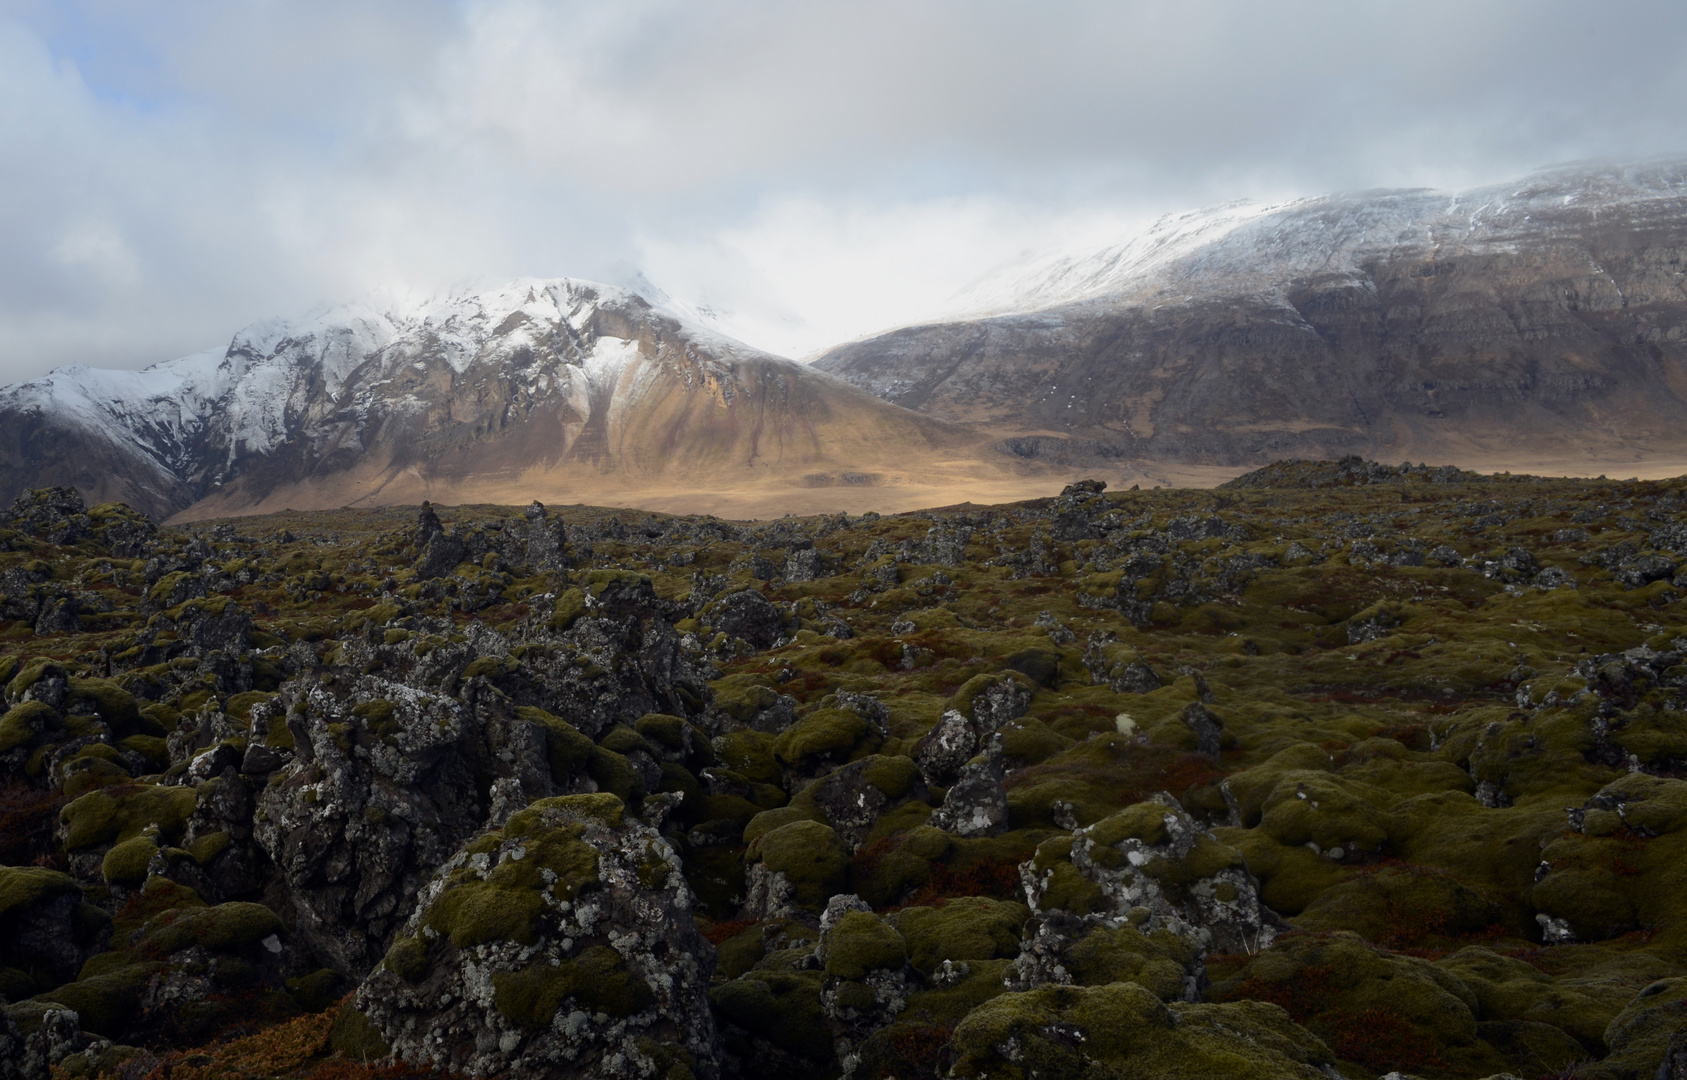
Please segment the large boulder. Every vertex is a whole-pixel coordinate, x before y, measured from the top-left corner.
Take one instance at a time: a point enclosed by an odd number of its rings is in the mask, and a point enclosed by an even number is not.
[[[1045,841],[1020,871],[1034,912],[1058,910],[1095,919],[1126,920],[1146,935],[1164,929],[1191,942],[1197,949],[1234,953],[1253,952],[1269,944],[1276,932],[1275,921],[1259,899],[1256,886],[1239,851],[1220,842],[1163,792],[1152,801],[1136,804],[1067,836]]]
[[[485,1077],[717,1077],[716,1031],[707,998],[715,951],[698,933],[691,918],[692,900],[676,853],[659,834],[630,815],[617,797],[604,793],[544,799],[513,815],[502,829],[481,835],[440,866],[383,962],[358,991],[355,1003],[397,1059]]]
[[[477,762],[490,772],[473,713],[454,699],[369,677],[342,697],[330,687],[306,684],[294,701],[287,723],[293,738],[293,761],[258,794],[254,836],[277,868],[303,934],[323,959],[340,970],[360,974],[374,966],[426,878],[486,819],[476,778]]]

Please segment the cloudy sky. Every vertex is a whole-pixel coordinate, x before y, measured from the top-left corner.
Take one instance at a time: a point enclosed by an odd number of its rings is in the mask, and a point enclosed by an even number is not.
[[[988,268],[1053,244],[1112,243],[1157,214],[1242,197],[1275,200],[1339,188],[1490,183],[1561,161],[1687,155],[1687,5],[1675,2],[1200,2],[998,2],[994,0],[621,0],[593,3],[475,0],[0,0],[0,383],[33,376],[65,362],[135,367],[219,343],[244,324],[394,288],[419,294],[533,274],[624,280],[639,269],[678,298],[720,309],[754,343],[793,355],[922,316]]]

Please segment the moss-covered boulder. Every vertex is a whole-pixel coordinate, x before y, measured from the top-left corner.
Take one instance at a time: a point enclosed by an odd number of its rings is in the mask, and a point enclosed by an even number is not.
[[[788,786],[795,786],[795,781],[820,776],[842,765],[872,752],[883,741],[874,726],[857,711],[846,708],[821,708],[803,718],[779,735],[774,745],[775,756],[785,771]]]
[[[905,1008],[909,989],[907,945],[896,926],[874,914],[859,898],[845,895],[833,898],[822,918],[822,932],[815,958],[823,970],[822,1001],[824,1013],[846,1045],[891,1022]]]
[[[832,896],[842,892],[848,882],[849,863],[847,854],[835,830],[814,820],[795,820],[760,835],[749,845],[746,890],[746,908],[757,918],[786,918],[800,909],[819,911]]]
[[[91,930],[79,916],[84,892],[70,876],[45,867],[0,867],[0,966],[26,975],[33,985],[43,989],[72,978],[96,942],[92,939]]]
[[[1137,804],[1066,836],[1045,841],[1022,870],[1032,908],[1038,912],[1063,911],[1072,915],[1127,920],[1147,935],[1163,928],[1187,939],[1202,951],[1247,952],[1267,945],[1276,931],[1239,851],[1218,841],[1171,798],[1162,794],[1153,801]]]
[[[1642,989],[1607,1026],[1603,1038],[1609,1049],[1608,1055],[1598,1063],[1578,1071],[1578,1076],[1596,1080],[1645,1080],[1665,1074],[1659,1068],[1674,1037],[1687,1025],[1687,977],[1659,980]]]
[[[119,1041],[191,1044],[264,1002],[286,1008],[283,973],[290,960],[282,921],[272,910],[257,903],[235,902],[210,907],[194,906],[169,909],[152,918],[123,946],[91,957],[75,980],[39,995],[38,999],[75,1009],[85,1030]]]
[[[1270,1080],[1325,1078],[1333,1057],[1325,1045],[1276,1006],[1260,1002],[1166,1005],[1147,989],[1129,982],[1095,987],[1048,987],[1030,992],[1002,994],[970,1012],[954,1031],[952,1077],[1131,1076],[1151,1080],[1177,1080],[1199,1076]]]
[[[1544,869],[1529,894],[1530,903],[1542,915],[1568,928],[1577,940],[1603,940],[1642,926],[1661,929],[1665,945],[1677,950],[1687,947],[1687,781],[1655,777],[1635,772],[1605,786],[1569,813],[1570,827],[1540,850]]]
[[[803,787],[789,803],[789,820],[797,820],[799,815],[829,825],[847,850],[853,852],[876,836],[919,826],[930,813],[928,790],[916,764],[907,757],[874,754],[839,768]]]
[[[715,951],[697,932],[691,916],[692,897],[669,842],[627,812],[618,797],[601,793],[543,799],[512,815],[502,829],[484,834],[460,850],[440,868],[379,968],[359,989],[355,1003],[399,1059],[482,1075],[507,1072],[564,1076],[650,1076],[671,1051],[696,1075],[713,1074],[714,1030],[706,994]]]
[[[1204,954],[1195,943],[1163,926],[1145,932],[1129,921],[1076,916],[1059,910],[1035,915],[1026,924],[1018,954],[1003,975],[1007,986],[1024,991],[1051,984],[1100,986],[1116,982],[1135,982],[1165,1001],[1198,1001],[1205,981]]]
[[[793,1077],[836,1075],[838,1067],[832,1030],[821,1003],[823,975],[817,970],[755,970],[714,987],[709,994],[719,1024],[726,1057],[726,1073],[754,1080],[789,1080]]]
[[[1597,1054],[1603,1050],[1605,1029],[1627,1003],[1630,995],[1620,991],[1614,995],[1602,987],[1591,987],[1582,979],[1560,980],[1517,957],[1503,955],[1481,946],[1467,946],[1435,963],[1455,976],[1477,997],[1477,1016],[1484,1022],[1523,1021],[1551,1025],[1574,1039],[1586,1053]]]
[[[957,897],[938,907],[904,907],[886,917],[906,942],[909,963],[929,977],[946,961],[964,962],[1013,958],[1018,954],[1021,932],[1030,913],[1022,903],[975,897]]]

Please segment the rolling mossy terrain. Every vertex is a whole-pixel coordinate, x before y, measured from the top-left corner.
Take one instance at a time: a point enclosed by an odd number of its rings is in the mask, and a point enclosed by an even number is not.
[[[1085,481],[1050,499],[1004,506],[744,522],[599,509],[480,506],[296,513],[160,528],[116,503],[90,508],[61,488],[26,493],[0,520],[0,1077],[421,1076],[760,1078],[1580,1077],[1616,1080],[1687,1076],[1687,483],[1494,476],[1354,460],[1277,463],[1216,490],[1111,491]]]

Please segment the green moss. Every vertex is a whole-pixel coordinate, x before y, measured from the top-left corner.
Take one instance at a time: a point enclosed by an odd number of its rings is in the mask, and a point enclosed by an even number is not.
[[[595,749],[594,743],[570,724],[548,712],[532,707],[519,707],[516,711],[517,717],[545,728],[547,743],[547,756],[553,775],[558,778],[566,776],[574,769],[588,763]]]
[[[779,695],[771,682],[766,676],[758,674],[734,674],[710,683],[716,707],[743,724],[750,724],[758,714],[776,705]]]
[[[230,902],[206,908],[172,910],[154,920],[146,926],[135,948],[151,950],[159,954],[170,954],[195,945],[226,952],[240,952],[252,948],[269,935],[282,933],[283,923],[274,912],[261,904],[246,902]]]
[[[571,820],[596,822],[613,828],[623,820],[625,807],[619,799],[607,793],[595,793],[552,797],[534,802],[524,811],[512,816],[505,829],[506,834],[513,836],[530,835],[544,819],[543,812],[552,810],[560,812]]]
[[[948,707],[971,719],[976,719],[973,712],[974,700],[999,685],[1016,683],[1027,694],[1034,693],[1037,687],[1032,679],[1017,671],[973,676],[958,689],[948,703]]]
[[[7,686],[5,693],[8,700],[14,702],[43,678],[52,676],[68,680],[70,674],[62,665],[48,658],[37,657],[24,662]]]
[[[1678,977],[1658,981],[1642,989],[1604,1031],[1604,1040],[1610,1051],[1608,1056],[1592,1068],[1577,1073],[1598,1080],[1615,1080],[1620,1077],[1654,1075],[1673,1037],[1687,1020],[1687,978]]]
[[[811,808],[792,805],[756,813],[744,826],[743,840],[748,845],[753,845],[759,838],[776,829],[797,822],[811,822],[816,820],[816,814]]]
[[[118,742],[118,748],[124,751],[137,753],[146,759],[148,767],[161,771],[169,766],[168,744],[165,738],[149,735],[132,735]]]
[[[1029,764],[1040,763],[1070,748],[1074,741],[1055,732],[1042,721],[1034,717],[1022,717],[1009,722],[999,729],[1003,737],[1003,750],[1006,757],[1018,763]]]
[[[661,778],[659,786],[659,792],[679,792],[685,797],[678,812],[688,820],[702,820],[696,816],[701,809],[705,798],[704,788],[696,776],[683,766],[672,762],[663,762],[660,766]]]
[[[1018,955],[1021,933],[1030,911],[1023,904],[980,897],[958,897],[939,907],[905,907],[887,918],[902,935],[907,944],[909,962],[928,975],[939,967],[944,960],[969,961],[1014,957]]]
[[[38,997],[38,1001],[51,1001],[78,1012],[82,1029],[111,1038],[119,1038],[132,1023],[144,995],[154,975],[163,970],[165,965],[153,962],[140,962],[61,986],[49,993]]]
[[[759,923],[728,938],[717,945],[716,975],[729,979],[737,978],[752,969],[767,954],[763,939],[764,924]]]
[[[1043,886],[1040,907],[1056,908],[1080,915],[1099,912],[1107,906],[1106,898],[1099,885],[1083,875],[1071,862],[1072,839],[1068,836],[1054,838],[1039,845],[1033,858],[1035,872]]]
[[[826,764],[836,765],[852,760],[870,751],[879,740],[865,720],[852,710],[840,709],[819,709],[783,732],[774,743],[775,758],[787,767],[810,773]]]
[[[679,717],[661,713],[649,713],[638,719],[633,726],[637,732],[651,742],[671,752],[681,752],[685,748],[687,731],[691,729],[691,725],[685,720]]]
[[[9,1001],[18,1001],[32,996],[37,990],[34,978],[28,973],[18,968],[0,968],[0,995]]]
[[[427,944],[421,937],[405,936],[395,941],[383,960],[384,965],[408,983],[420,983],[432,967]]]
[[[712,742],[713,750],[723,766],[752,782],[768,784],[781,783],[782,775],[775,753],[776,735],[747,729],[732,732],[716,737]]]
[[[159,850],[158,845],[146,836],[138,836],[114,845],[106,854],[101,865],[102,875],[107,882],[128,885],[136,884],[145,879],[150,862]]]
[[[373,1062],[390,1057],[392,1051],[379,1029],[360,1011],[348,1001],[341,1007],[329,1034],[326,1045],[350,1061]]]
[[[768,870],[784,874],[794,887],[796,901],[805,907],[819,908],[832,896],[841,891],[846,880],[848,861],[837,835],[830,827],[813,821],[797,821],[773,829],[759,836],[750,846],[748,858],[760,860]]]
[[[534,1030],[547,1029],[559,1008],[571,998],[587,1012],[601,1012],[624,1018],[654,1005],[655,995],[641,975],[629,969],[619,953],[605,946],[593,946],[558,964],[542,959],[514,972],[501,972],[493,975],[494,1005],[502,1015],[521,1025]]]
[[[1430,937],[1456,936],[1480,931],[1495,923],[1501,915],[1496,906],[1448,874],[1417,867],[1382,867],[1377,872],[1361,874],[1328,889],[1307,905],[1295,921],[1297,928],[1309,930],[1352,930],[1375,942],[1414,941]]]
[[[1475,1012],[1479,1005],[1476,995],[1450,972],[1420,959],[1386,953],[1349,932],[1285,937],[1256,956],[1235,975],[1212,986],[1208,999],[1223,1001],[1250,998],[1280,1002],[1343,1057],[1371,1068],[1410,1066],[1436,1060],[1447,1063],[1442,1067],[1481,1076],[1504,1068],[1504,1060],[1478,1036]],[[1415,1059],[1389,1062],[1386,1057]]]
[[[883,969],[899,971],[907,964],[908,956],[905,941],[895,926],[868,912],[855,911],[844,914],[825,935],[825,973],[830,979],[861,980],[872,970]]]
[[[647,743],[643,736],[634,729],[625,725],[615,725],[598,740],[598,746],[621,755],[627,755],[636,750],[652,752],[653,748]]]
[[[73,878],[63,873],[40,867],[0,867],[0,918],[46,903],[66,894],[79,894],[81,890]]]
[[[471,854],[495,855],[506,842],[520,840],[525,851],[521,859],[498,859],[483,878],[470,868],[459,869],[425,914],[426,924],[437,933],[447,935],[459,949],[504,939],[530,945],[536,940],[537,918],[544,908],[543,893],[548,892],[558,900],[572,900],[599,881],[597,850],[582,840],[586,821],[618,822],[622,809],[618,799],[602,794],[560,797],[538,801],[511,817],[502,833],[494,833],[468,846]]]
[[[286,989],[300,1008],[307,1013],[320,1013],[337,1003],[343,995],[346,977],[334,969],[322,968],[304,975],[285,980]]]
[[[569,588],[558,595],[550,624],[551,631],[563,632],[569,629],[578,618],[587,612],[584,592],[577,588]]]
[[[466,679],[480,677],[495,678],[521,670],[519,662],[509,657],[485,656],[471,661],[463,670],[461,678]]]
[[[611,793],[628,805],[640,806],[647,793],[644,786],[643,776],[623,754],[597,746],[587,764],[587,773],[602,791]]]
[[[149,825],[157,825],[166,837],[177,837],[196,804],[196,794],[193,788],[177,787],[143,786],[134,788],[119,787],[91,792],[76,799],[61,811],[61,819],[67,826],[66,849],[75,850],[115,840],[120,841],[133,838]]]
[[[1548,1023],[1567,1032],[1586,1047],[1602,1046],[1606,1027],[1626,1003],[1627,994],[1614,1003],[1559,983],[1540,969],[1520,959],[1501,955],[1483,947],[1469,946],[1437,962],[1437,966],[1456,976],[1477,997],[1479,1017],[1486,1021],[1525,1020]]]
[[[1164,1005],[1152,992],[1134,983],[1122,982],[1100,987],[1051,987],[1020,994],[1003,994],[977,1007],[955,1028],[952,1045],[955,1059],[949,1075],[957,1077],[1129,1075],[1147,1080],[1179,1080],[1184,1077],[1221,1076],[1247,1080],[1321,1076],[1321,1067],[1333,1063],[1329,1048],[1274,1006],[1250,1001],[1236,1006]]]
[[[651,586],[650,579],[645,575],[630,571],[608,569],[590,571],[584,575],[582,582],[583,588],[595,599],[618,587],[631,588],[638,590],[649,590]]]
[[[1306,743],[1296,743],[1274,754],[1261,764],[1230,775],[1226,781],[1237,802],[1243,824],[1249,826],[1257,825],[1263,812],[1265,801],[1279,784],[1287,780],[1295,783],[1312,775],[1332,772],[1335,764],[1329,754],[1318,746]]]
[[[71,677],[69,681],[70,700],[92,704],[94,712],[117,732],[126,733],[134,731],[140,723],[141,718],[137,698],[110,679]]]
[[[196,863],[202,866],[207,865],[228,848],[231,842],[231,836],[226,831],[217,831],[203,835],[192,842],[186,849]]]
[[[834,1060],[832,1036],[821,1006],[821,973],[817,971],[786,972],[757,971],[711,988],[710,1001],[718,1015],[731,1024],[809,1062],[830,1064]],[[821,1067],[822,1075],[831,1070]]]
[[[1357,782],[1321,774],[1307,773],[1281,780],[1263,802],[1260,829],[1286,845],[1303,845],[1310,841],[1325,849],[1334,847],[1369,852],[1381,850],[1389,836],[1389,809],[1395,801],[1388,793]]]
[[[0,753],[5,753],[22,746],[30,745],[41,735],[59,725],[60,719],[59,713],[42,702],[30,701],[11,707],[0,719]]]
[[[1343,874],[1342,866],[1302,846],[1289,846],[1279,843],[1261,830],[1222,827],[1212,830],[1219,841],[1236,849],[1243,855],[1248,871],[1260,881],[1260,897],[1273,911],[1290,916],[1297,915],[1323,893],[1341,881]]]
[[[352,710],[352,715],[358,719],[369,733],[379,738],[389,738],[395,736],[400,729],[396,703],[385,699],[375,699],[357,704]],[[331,728],[344,725],[330,725]]]
[[[1186,940],[1163,929],[1147,937],[1131,924],[1111,929],[1102,924],[1063,952],[1062,961],[1076,984],[1098,986],[1127,981],[1142,985],[1164,1001],[1184,1000],[1188,990],[1188,978],[1198,959],[1197,950]]]

